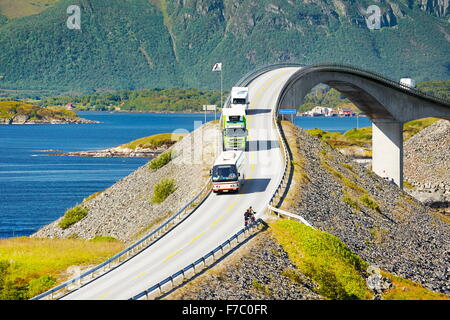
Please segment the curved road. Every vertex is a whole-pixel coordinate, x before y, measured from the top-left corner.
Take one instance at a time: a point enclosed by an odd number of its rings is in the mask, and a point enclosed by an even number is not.
[[[257,218],[264,210],[281,179],[283,163],[276,132],[272,120],[272,112],[275,107],[277,99],[283,85],[287,80],[299,68],[283,68],[265,73],[253,81],[249,86],[251,104],[249,114],[249,150],[246,154],[247,163],[246,170],[246,183],[238,194],[227,194],[217,195],[212,193],[196,211],[183,222],[157,242],[117,268],[67,295],[62,299],[83,300],[123,300],[128,299],[147,289],[198,259],[221,244],[238,231],[243,228],[243,213],[251,205],[257,213]]]

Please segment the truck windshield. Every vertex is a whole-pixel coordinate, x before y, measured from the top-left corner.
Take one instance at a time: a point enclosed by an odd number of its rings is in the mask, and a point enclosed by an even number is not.
[[[229,122],[243,122],[243,117],[241,116],[229,116]]]
[[[235,165],[217,165],[213,167],[212,174],[212,179],[215,183],[216,182],[237,181],[238,175],[237,169]]]
[[[225,136],[230,137],[244,137],[245,135],[245,130],[241,128],[229,128],[225,130]]]
[[[233,98],[233,104],[246,104],[246,99],[235,98],[234,100]]]

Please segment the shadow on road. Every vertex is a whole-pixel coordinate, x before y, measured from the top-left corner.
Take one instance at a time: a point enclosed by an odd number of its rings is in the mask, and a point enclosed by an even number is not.
[[[271,109],[248,109],[247,111],[247,115],[254,115],[259,114],[270,113],[271,111]]]
[[[274,140],[259,140],[257,141],[248,141],[247,144],[247,149],[249,152],[256,151],[265,151],[279,148],[279,144],[278,141]]]
[[[265,192],[269,184],[271,179],[265,178],[256,178],[254,179],[246,179],[244,184],[239,192],[241,194],[250,194],[260,192]]]

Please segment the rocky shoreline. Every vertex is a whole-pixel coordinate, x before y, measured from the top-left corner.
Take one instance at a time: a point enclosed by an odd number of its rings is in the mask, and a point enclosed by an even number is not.
[[[154,149],[144,148],[140,148],[132,149],[128,148],[116,147],[100,150],[86,151],[75,152],[63,153],[56,153],[46,154],[49,156],[57,156],[80,157],[129,157],[150,158],[154,158],[169,149],[169,145],[165,145]]]
[[[61,124],[97,124],[101,122],[95,121],[81,118],[53,119],[31,120],[27,117],[23,116],[23,117],[16,117],[10,118],[4,118],[0,119],[0,125],[46,125],[50,124],[54,125]]]

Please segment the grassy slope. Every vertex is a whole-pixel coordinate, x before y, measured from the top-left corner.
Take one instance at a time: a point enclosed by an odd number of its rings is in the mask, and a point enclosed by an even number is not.
[[[354,128],[344,133],[323,131],[322,129],[310,129],[306,130],[309,134],[319,137],[333,147],[342,148],[353,146],[357,146],[369,148],[371,147],[372,137],[372,127],[365,127],[358,129]],[[403,132],[404,136],[404,141],[406,141],[414,135],[439,120],[436,118],[425,118],[405,123]]]
[[[299,270],[318,284],[318,293],[331,299],[370,299],[372,295],[370,291],[367,287],[364,278],[360,275],[369,265],[351,251],[336,237],[322,231],[313,229],[296,221],[284,220],[280,220],[270,226],[277,240],[288,254],[291,261],[296,265]]]
[[[49,276],[57,279],[56,283],[63,282],[73,275],[66,273],[68,267],[73,266],[84,266],[98,264],[110,257],[124,248],[124,245],[118,241],[104,241],[68,239],[37,239],[25,237],[15,238],[0,240],[0,262],[8,262],[9,266],[6,271],[0,272],[0,278],[3,278],[13,286],[12,292],[18,293],[20,291],[24,290],[30,282],[44,276]],[[0,296],[6,299],[14,298],[14,294],[5,297],[5,288],[0,284]],[[25,290],[25,295],[20,298],[31,298],[27,294]],[[43,288],[43,291],[49,288]]]
[[[185,135],[181,134],[177,134],[163,133],[141,138],[120,146],[122,148],[126,148],[135,150],[137,147],[144,148],[148,148],[153,149],[161,146],[165,144],[172,144],[181,140]]]
[[[270,226],[276,237],[295,265],[303,272],[318,283],[320,293],[329,298],[370,298],[366,286],[362,281],[361,271],[369,265],[353,253],[337,238],[327,233],[307,227],[299,222],[285,220],[281,220]],[[433,292],[414,282],[396,276],[381,270],[381,274],[392,281],[393,287],[384,293],[382,298],[386,300],[414,300],[427,299],[448,300],[450,298],[443,294]],[[282,209],[289,211],[291,203],[297,202],[302,184],[308,183],[309,179],[303,168],[304,160],[298,151],[299,146],[294,136],[297,127],[288,121],[282,121],[283,129],[293,156],[294,171],[293,180],[293,185],[290,189],[283,204]]]

